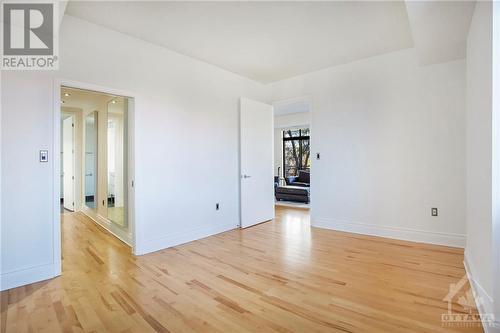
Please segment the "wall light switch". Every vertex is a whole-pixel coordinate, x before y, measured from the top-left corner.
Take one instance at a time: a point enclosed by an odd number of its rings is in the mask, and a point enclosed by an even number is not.
[[[39,153],[39,161],[42,162],[48,162],[48,150],[40,150]]]
[[[316,159],[319,160],[320,160],[320,153],[316,153]]]
[[[438,208],[431,208],[431,216],[438,216]]]

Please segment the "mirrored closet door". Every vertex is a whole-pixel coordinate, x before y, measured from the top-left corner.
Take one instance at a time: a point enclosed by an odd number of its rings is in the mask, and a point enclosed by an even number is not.
[[[127,142],[127,111],[127,98],[117,97],[108,102],[107,115],[107,193],[108,197],[107,204],[107,218],[112,222],[122,227],[127,227],[127,216],[126,211],[127,193],[126,188]]]
[[[97,115],[97,111],[94,111],[85,116],[85,139],[84,144],[85,148],[84,173],[85,171],[84,184],[84,191],[85,201],[84,199],[85,206],[93,210],[96,210],[97,195],[97,149],[98,137],[97,126],[98,122]]]
[[[75,135],[75,149],[77,165],[75,174],[77,183],[76,195],[78,204],[76,210],[81,211],[124,242],[130,245],[133,238],[131,227],[133,223],[129,217],[129,191],[132,191],[128,168],[129,162],[128,144],[129,140],[129,112],[133,113],[133,98],[95,91],[68,87],[61,87],[61,110],[74,113],[78,121],[74,131]]]

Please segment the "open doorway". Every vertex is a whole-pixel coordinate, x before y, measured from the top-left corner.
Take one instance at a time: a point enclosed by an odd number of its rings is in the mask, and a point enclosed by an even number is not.
[[[311,112],[311,103],[309,98],[303,97],[276,102],[273,104],[274,108],[274,161],[275,183],[275,202],[276,206],[283,206],[309,209],[311,201],[310,191],[311,163],[311,130],[310,126]]]
[[[82,89],[62,85],[60,89],[61,105],[60,111],[61,127],[61,193],[62,213],[72,212],[87,215],[95,222],[128,245],[133,246],[133,230],[130,219],[132,208],[129,195],[132,185],[130,172],[131,168],[130,149],[129,120],[130,107],[133,102],[132,98],[113,94]]]
[[[300,224],[309,227],[310,182],[311,162],[310,137],[310,121],[311,105],[309,97],[276,102],[271,105],[246,98],[241,98],[240,105],[240,227],[245,228],[271,220],[278,216],[281,221],[286,217],[291,217],[295,221],[299,215],[299,219],[304,221]],[[289,212],[288,207],[306,209],[299,213],[295,211]]]

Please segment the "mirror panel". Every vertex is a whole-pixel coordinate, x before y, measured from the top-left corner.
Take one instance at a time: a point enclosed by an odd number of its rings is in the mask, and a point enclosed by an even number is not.
[[[95,210],[97,200],[96,195],[97,191],[97,110],[88,114],[85,118],[85,180],[84,184],[85,188],[85,205],[89,208]]]
[[[127,227],[126,208],[126,188],[125,184],[126,176],[126,147],[126,99],[122,97],[117,97],[108,103],[107,122],[107,173],[108,177],[107,192],[108,197],[107,208],[107,218],[114,223],[122,227]]]

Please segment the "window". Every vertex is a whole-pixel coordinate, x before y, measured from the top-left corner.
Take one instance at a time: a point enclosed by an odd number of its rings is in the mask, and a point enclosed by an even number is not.
[[[283,173],[284,177],[297,176],[299,170],[310,170],[310,145],[309,128],[296,128],[292,129],[283,130]]]

